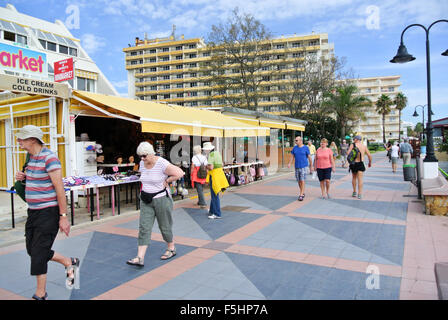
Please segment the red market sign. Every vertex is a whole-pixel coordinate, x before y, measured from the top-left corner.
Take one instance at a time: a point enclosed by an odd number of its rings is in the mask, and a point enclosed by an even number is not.
[[[54,63],[54,81],[56,82],[60,82],[70,80],[74,78],[73,59],[74,58],[71,58],[63,60]]]

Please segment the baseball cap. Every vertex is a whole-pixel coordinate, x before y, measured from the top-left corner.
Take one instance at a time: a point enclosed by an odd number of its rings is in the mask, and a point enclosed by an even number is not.
[[[356,135],[354,138],[354,139],[361,140],[362,140],[362,137],[360,135]]]
[[[18,130],[18,131],[15,135],[17,138],[22,139],[35,138],[39,140],[43,145],[44,143],[43,138],[43,134],[44,134],[40,128],[36,126],[32,125],[25,125],[25,126]]]

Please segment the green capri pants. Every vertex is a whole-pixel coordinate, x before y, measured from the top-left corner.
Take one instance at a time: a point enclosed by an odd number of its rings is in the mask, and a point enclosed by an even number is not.
[[[139,224],[138,246],[141,246],[150,244],[152,230],[155,218],[156,218],[163,238],[167,243],[173,242],[173,237],[172,228],[173,222],[172,218],[173,200],[167,196],[156,198],[154,198],[150,204],[147,204],[142,201],[140,201],[141,210]]]

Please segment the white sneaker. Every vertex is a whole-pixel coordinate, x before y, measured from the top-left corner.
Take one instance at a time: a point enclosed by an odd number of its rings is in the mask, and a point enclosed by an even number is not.
[[[212,214],[207,217],[210,219],[215,219],[217,216],[213,214]]]

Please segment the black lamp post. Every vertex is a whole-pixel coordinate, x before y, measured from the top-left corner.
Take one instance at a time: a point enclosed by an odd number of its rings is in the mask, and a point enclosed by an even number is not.
[[[400,45],[396,56],[389,62],[394,63],[404,63],[409,62],[415,60],[415,57],[409,54],[403,42],[403,36],[406,30],[414,26],[418,26],[424,29],[426,34],[426,58],[427,80],[427,96],[428,118],[428,122],[426,127],[427,133],[427,154],[423,162],[438,162],[434,152],[433,133],[432,117],[431,104],[431,91],[430,68],[430,55],[429,36],[429,32],[432,26],[440,22],[448,22],[448,20],[442,19],[434,22],[427,28],[420,24],[412,24],[406,27],[402,32]],[[448,56],[448,50],[442,53],[443,56]]]
[[[415,105],[415,110],[413,114],[413,117],[418,117],[419,115],[416,111],[417,107],[422,107],[422,127],[423,125],[422,132],[422,136],[421,140],[423,141],[425,132],[425,126],[424,107],[428,105],[417,105],[416,107]],[[434,114],[431,110],[431,115],[435,115]]]

